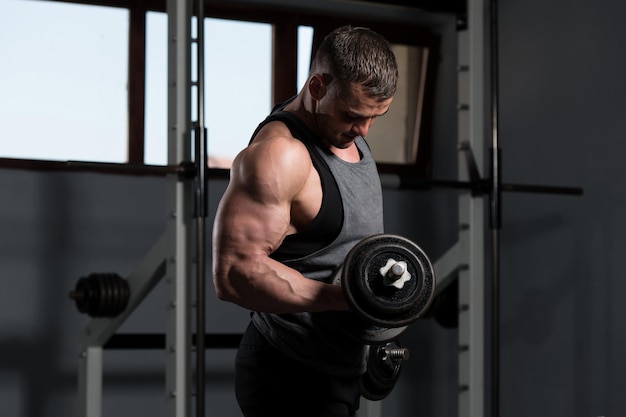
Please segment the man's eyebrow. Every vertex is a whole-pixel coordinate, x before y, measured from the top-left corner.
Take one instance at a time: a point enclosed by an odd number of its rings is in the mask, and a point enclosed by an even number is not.
[[[386,111],[381,114],[376,117],[378,117],[383,116],[389,112],[390,108],[389,106]]]
[[[387,108],[387,110],[381,114],[371,115],[362,114],[357,112],[353,112],[351,111],[347,112],[348,116],[352,118],[359,118],[364,119],[374,117],[379,117],[383,116],[388,113],[388,112],[390,108]]]

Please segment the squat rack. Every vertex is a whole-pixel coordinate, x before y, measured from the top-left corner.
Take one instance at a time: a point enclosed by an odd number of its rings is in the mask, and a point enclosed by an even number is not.
[[[499,99],[498,0],[468,0],[467,26],[458,30],[458,94],[457,98],[459,151],[466,156],[458,161],[459,182],[433,182],[432,186],[438,186],[465,189],[459,193],[459,233],[457,243],[433,265],[437,274],[438,295],[455,279],[459,280],[458,300],[458,417],[500,417],[500,262],[501,197],[503,191],[572,195],[580,195],[584,192],[580,188],[502,183],[501,147],[499,141]],[[488,217],[491,232],[490,283],[485,278],[485,221]],[[488,177],[482,180],[478,167],[484,166],[482,149],[489,149]],[[486,123],[485,110],[490,105],[490,126]],[[486,295],[491,300],[491,311],[485,311]],[[489,210],[486,217],[485,202],[482,196],[488,196]],[[488,128],[490,128],[491,147],[487,148]],[[489,345],[491,359],[484,359]],[[485,330],[485,324],[490,324],[490,333]],[[474,156],[472,149],[482,151]],[[490,378],[486,377],[486,370],[490,370]]]
[[[168,416],[185,417],[192,415],[192,399],[195,395],[195,414],[204,417],[204,395],[194,394],[192,348],[195,344],[195,393],[204,393],[204,352],[205,348],[204,319],[204,252],[207,187],[207,174],[206,159],[206,131],[204,127],[203,66],[203,19],[197,19],[196,37],[192,37],[193,3],[187,0],[167,0],[168,32],[168,166],[178,168],[162,170],[167,178],[167,210],[169,214],[164,235],[155,243],[128,278],[131,296],[126,311],[114,318],[92,319],[80,335],[79,384],[79,416],[100,417],[102,401],[102,351],[106,344],[110,345],[115,332],[160,280],[165,277],[167,289],[167,316],[165,339],[156,342],[164,344],[166,355],[166,404]],[[468,0],[467,26],[458,30],[458,118],[460,150],[467,156],[459,159],[459,178],[455,183],[431,182],[431,186],[448,186],[462,189],[459,193],[459,239],[434,265],[438,278],[439,294],[456,278],[459,282],[459,417],[483,417],[487,415],[485,399],[491,398],[491,416],[497,417],[499,413],[498,324],[500,196],[502,191],[518,191],[578,194],[579,190],[549,187],[518,186],[501,183],[498,135],[497,58],[497,0]],[[490,197],[490,225],[492,232],[492,332],[491,391],[487,394],[485,310],[485,201],[480,197],[486,194]],[[491,93],[492,131],[490,171],[488,180],[480,180],[478,167],[483,166],[483,153],[471,154],[472,148],[481,151],[486,148],[487,127],[485,121],[486,93],[490,89]],[[196,275],[195,304],[192,300],[192,237],[194,224],[197,235],[195,271]],[[192,43],[195,43],[199,67],[197,80],[191,80]],[[197,89],[198,121],[192,123],[191,96],[193,87]],[[195,185],[190,170],[184,168],[192,158],[192,137],[195,144]],[[487,87],[486,50],[490,40],[491,86]],[[400,179],[400,187],[413,188],[424,184],[413,184],[410,179]],[[196,308],[195,343],[192,333],[192,307]],[[197,16],[203,16],[203,1],[196,1]]]

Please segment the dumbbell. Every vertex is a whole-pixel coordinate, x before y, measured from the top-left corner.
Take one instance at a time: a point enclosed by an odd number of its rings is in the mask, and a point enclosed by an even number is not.
[[[436,281],[432,264],[422,249],[412,241],[401,236],[388,234],[380,234],[363,239],[349,252],[343,264],[333,277],[333,284],[342,286],[351,311],[338,314],[334,323],[339,329],[370,346],[367,362],[367,371],[361,378],[361,395],[371,401],[377,401],[386,398],[394,388],[399,377],[403,362],[409,358],[409,350],[400,345],[399,338],[411,324],[427,313],[434,298]]]
[[[378,234],[366,238],[357,243],[346,257],[343,264],[334,275],[332,280],[333,284],[341,285],[351,311],[337,316],[337,325],[366,344],[382,344],[398,338],[410,325],[424,315],[428,310],[435,293],[435,279],[433,267],[429,259],[421,248],[409,239],[394,234]]]

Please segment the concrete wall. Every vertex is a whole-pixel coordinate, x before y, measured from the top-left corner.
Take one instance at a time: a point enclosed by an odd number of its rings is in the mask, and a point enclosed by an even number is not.
[[[502,135],[504,154],[504,177],[509,181],[582,186],[586,193],[580,198],[527,195],[506,195],[504,202],[502,318],[503,369],[502,392],[503,408],[508,416],[618,416],[626,413],[626,401],[622,390],[626,363],[622,354],[626,341],[620,319],[626,315],[623,301],[626,242],[625,191],[626,174],[623,120],[626,108],[626,88],[622,80],[626,64],[620,41],[626,34],[619,18],[626,10],[624,2],[605,0],[594,2],[543,1],[501,1],[501,33]]]

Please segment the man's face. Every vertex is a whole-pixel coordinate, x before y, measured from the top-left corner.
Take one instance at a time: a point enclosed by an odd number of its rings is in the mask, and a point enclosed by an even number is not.
[[[370,96],[365,93],[360,85],[352,84],[342,89],[336,82],[328,85],[327,93],[317,103],[315,115],[316,126],[324,141],[330,146],[342,149],[347,148],[352,145],[358,136],[365,137],[376,118],[383,115],[388,111],[392,98],[381,100]]]

